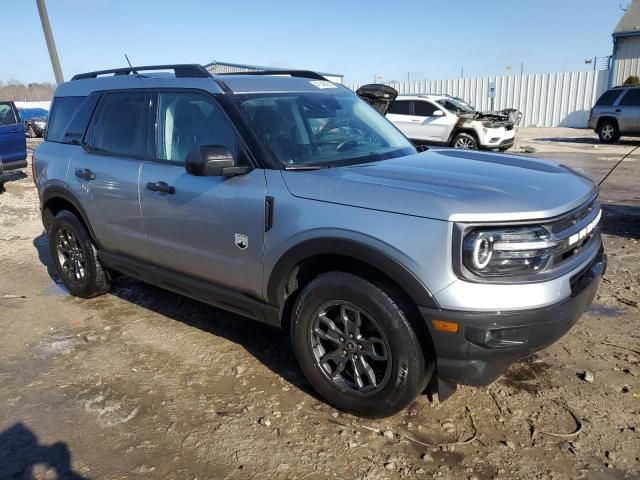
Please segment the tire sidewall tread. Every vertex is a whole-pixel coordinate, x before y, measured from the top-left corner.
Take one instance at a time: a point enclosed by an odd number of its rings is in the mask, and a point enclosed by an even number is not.
[[[91,298],[106,293],[110,287],[108,275],[98,258],[98,252],[85,227],[73,213],[67,210],[63,210],[55,215],[47,233],[51,258],[59,277],[72,295],[83,298]],[[85,260],[85,266],[86,274],[85,281],[81,284],[77,284],[68,282],[61,270],[57,256],[55,241],[58,231],[63,227],[67,227],[72,230],[82,249]]]
[[[300,294],[294,306],[291,331],[291,337],[295,354],[303,371],[316,390],[332,404],[338,408],[355,414],[372,418],[384,417],[398,412],[407,406],[424,390],[433,370],[433,359],[426,359],[419,342],[404,312],[386,292],[361,277],[349,273],[339,272],[330,272],[318,276],[307,285]],[[322,303],[332,300],[344,300],[354,303],[374,317],[384,330],[392,353],[392,366],[391,375],[386,386],[380,391],[370,396],[363,397],[350,394],[328,380],[316,364],[309,343],[308,334],[312,315]]]

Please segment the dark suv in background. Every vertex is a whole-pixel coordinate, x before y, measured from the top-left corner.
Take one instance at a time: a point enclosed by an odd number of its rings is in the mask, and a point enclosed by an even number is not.
[[[640,86],[619,86],[608,90],[601,96],[591,110],[588,126],[597,132],[602,143],[616,143],[622,135],[631,136],[640,136]]]
[[[20,108],[19,113],[20,117],[23,122],[26,135],[31,138],[43,137],[46,128],[48,115],[48,111],[43,108]]]

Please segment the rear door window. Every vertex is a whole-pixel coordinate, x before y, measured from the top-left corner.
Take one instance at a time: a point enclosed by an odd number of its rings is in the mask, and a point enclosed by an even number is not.
[[[389,108],[388,113],[393,114],[407,115],[411,115],[411,101],[405,100],[401,100],[399,101],[395,101],[391,104]]]
[[[80,96],[75,96],[71,97],[56,97],[53,102],[52,108],[48,120],[46,138],[47,141],[58,142],[63,142],[63,136],[70,122],[84,101],[86,97]]]
[[[629,89],[619,102],[619,106],[625,106],[636,107],[640,106],[640,88],[636,88],[632,89]]]
[[[122,156],[141,158],[146,154],[146,142],[147,122],[150,100],[150,94],[145,92],[120,92],[107,94],[102,103],[93,127],[93,139],[90,143],[95,151],[99,153]]]
[[[609,90],[602,95],[598,100],[595,105],[598,106],[609,106],[613,105],[619,96],[622,90]]]

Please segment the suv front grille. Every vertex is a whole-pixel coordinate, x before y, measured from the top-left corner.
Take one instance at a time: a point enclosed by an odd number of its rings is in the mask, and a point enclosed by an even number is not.
[[[556,221],[550,225],[550,229],[552,234],[560,233],[570,228],[580,222],[594,210],[597,206],[595,200],[586,206],[580,207],[567,215]]]
[[[549,267],[554,268],[561,266],[565,262],[586,249],[600,239],[600,234],[599,223],[601,215],[600,204],[595,200],[588,204],[577,209],[571,212],[547,226],[555,238],[564,240],[563,244],[555,254]]]

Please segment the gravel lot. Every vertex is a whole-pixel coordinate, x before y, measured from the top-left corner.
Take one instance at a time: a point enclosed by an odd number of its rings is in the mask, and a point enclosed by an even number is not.
[[[80,479],[380,479],[411,478],[462,479],[607,479],[640,478],[640,216],[640,149],[626,159],[602,187],[605,241],[611,263],[594,305],[571,332],[555,345],[512,367],[499,381],[487,388],[462,387],[449,401],[440,404],[423,395],[408,410],[386,420],[370,421],[339,413],[317,398],[296,365],[284,333],[121,276],[110,294],[90,300],[72,299],[56,281],[39,217],[37,197],[29,169],[13,175],[0,199],[0,324],[3,340],[0,346],[0,479]],[[640,143],[633,139],[614,146],[599,146],[593,133],[587,130],[522,128],[512,152],[557,159],[599,181],[620,157]]]

